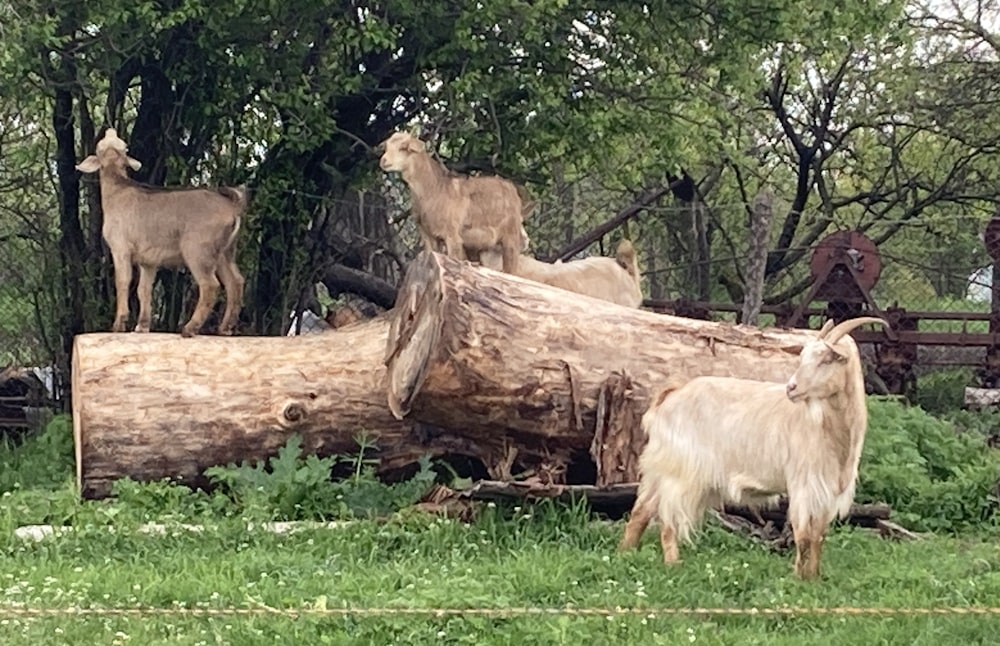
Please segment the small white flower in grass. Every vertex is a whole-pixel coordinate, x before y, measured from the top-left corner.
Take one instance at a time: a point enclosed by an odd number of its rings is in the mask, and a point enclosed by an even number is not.
[[[73,568],[73,571],[76,573],[81,573],[83,572],[83,568],[81,566],[77,566]]]
[[[133,583],[132,589],[137,591],[141,589],[141,585],[139,583],[135,583],[134,585]]]
[[[489,501],[487,505],[488,508],[496,508],[496,503],[493,501]],[[5,495],[9,495],[9,492],[5,494]]]
[[[602,557],[602,561],[605,562],[609,562],[610,560],[610,556],[608,555],[603,555]]]
[[[64,630],[60,627],[56,627],[54,631],[57,634],[63,634]]]
[[[446,632],[442,630],[437,632],[437,636],[438,638],[442,638],[446,636]]]

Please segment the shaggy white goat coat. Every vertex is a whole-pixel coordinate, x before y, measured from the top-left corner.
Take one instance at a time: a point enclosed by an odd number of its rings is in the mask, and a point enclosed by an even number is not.
[[[649,441],[640,459],[640,471],[656,489],[660,521],[675,527],[679,541],[690,540],[691,529],[698,524],[706,508],[727,503],[758,505],[775,502],[780,493],[795,492],[789,503],[789,521],[803,527],[812,517],[828,524],[834,515],[846,516],[852,503],[866,420],[866,411],[839,411],[854,418],[846,420],[848,428],[858,429],[850,439],[831,435],[831,424],[825,423],[823,405],[815,400],[797,403],[788,400],[785,385],[722,377],[700,377],[670,394],[644,414],[642,424]]]
[[[822,539],[834,516],[846,516],[852,503],[867,424],[867,412],[860,354],[847,332],[865,323],[885,323],[880,318],[862,317],[845,321],[834,327],[828,321],[817,338],[802,347],[799,366],[785,385],[735,378],[705,376],[692,379],[679,388],[663,390],[643,415],[641,425],[649,440],[639,460],[640,486],[620,548],[634,547],[654,514],[659,516],[665,562],[678,561],[677,541],[688,541],[707,508],[730,502],[754,505],[775,503],[780,494],[789,494],[788,518],[794,531],[797,551],[795,572],[804,579],[818,576]]]

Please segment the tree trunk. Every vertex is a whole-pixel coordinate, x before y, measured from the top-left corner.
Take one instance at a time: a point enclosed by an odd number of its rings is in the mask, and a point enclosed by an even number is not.
[[[749,225],[750,235],[745,282],[744,298],[739,321],[747,325],[756,326],[763,301],[764,282],[769,240],[769,232],[773,211],[773,194],[769,191],[761,191],[753,201]]]
[[[471,441],[493,479],[510,480],[513,466],[534,470],[542,482],[582,481],[601,485],[636,481],[636,457],[645,442],[638,423],[652,393],[672,379],[707,374],[736,376],[779,382],[792,375],[803,343],[814,336],[813,332],[754,328],[680,318],[631,309],[456,261],[439,254],[423,252],[411,264],[398,295],[387,347],[388,402],[393,414],[450,429]]]
[[[465,453],[464,441],[432,428],[394,419],[385,406],[383,351],[389,324],[386,317],[324,333],[291,337],[225,337],[199,336],[188,340],[172,334],[84,334],[76,337],[72,376],[74,429],[78,481],[83,497],[98,498],[109,495],[113,480],[126,476],[142,481],[171,477],[192,485],[206,484],[200,474],[208,466],[272,457],[293,432],[301,435],[304,451],[322,456],[358,452],[357,435],[363,433],[378,443],[383,470],[414,464],[422,454]]]

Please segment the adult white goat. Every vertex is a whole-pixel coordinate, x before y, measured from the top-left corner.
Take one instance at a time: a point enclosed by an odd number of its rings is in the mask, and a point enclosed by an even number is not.
[[[633,244],[624,238],[617,247],[615,258],[596,256],[565,262],[546,263],[526,255],[521,256],[514,274],[523,278],[633,308],[640,308],[642,297],[637,257]],[[484,251],[479,255],[482,266],[496,270],[500,269],[499,254],[495,251]]]
[[[447,255],[460,260],[467,260],[467,250],[478,252],[500,247],[502,255],[502,270],[509,273],[514,271],[523,248],[523,209],[519,191],[511,181],[498,177],[474,176],[459,176],[452,173],[427,153],[423,142],[407,132],[396,132],[383,142],[384,152],[380,159],[380,167],[387,172],[399,172],[410,189],[413,203],[412,211],[426,250],[438,251],[438,241],[443,241]]]
[[[619,549],[633,548],[655,514],[659,517],[664,562],[669,563],[679,560],[678,541],[687,541],[708,507],[730,502],[757,505],[775,503],[781,493],[788,493],[788,513],[796,545],[795,573],[803,579],[819,576],[822,541],[833,517],[846,515],[852,503],[867,424],[867,413],[861,362],[857,347],[847,333],[866,322],[887,325],[881,318],[861,317],[840,322],[836,327],[828,320],[816,338],[803,345],[799,366],[786,384],[707,376],[694,378],[678,388],[662,390],[642,417],[642,426],[649,440],[640,457],[640,482],[637,497]]]
[[[199,298],[191,318],[182,328],[182,336],[189,337],[198,333],[215,304],[220,280],[226,290],[226,308],[218,333],[226,336],[233,333],[242,303],[244,280],[235,261],[236,239],[243,213],[247,205],[246,187],[188,188],[163,188],[142,184],[128,177],[126,166],[138,171],[142,164],[129,156],[126,142],[118,137],[115,129],[109,128],[96,146],[96,152],[75,166],[84,173],[100,172],[101,199],[104,218],[102,233],[111,251],[114,265],[117,303],[113,332],[124,332],[129,313],[128,296],[134,264],[139,266],[138,296],[140,308],[135,332],[149,332],[152,314],[151,301],[153,284],[158,267],[187,267],[199,288]]]

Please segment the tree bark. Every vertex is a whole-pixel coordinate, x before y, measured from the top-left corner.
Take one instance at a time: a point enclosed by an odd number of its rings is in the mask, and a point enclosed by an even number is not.
[[[749,325],[756,326],[763,301],[764,283],[768,249],[769,233],[773,210],[773,194],[769,191],[761,191],[754,200],[749,224],[750,236],[747,261],[744,296],[741,312],[740,322]]]
[[[328,268],[322,276],[322,282],[331,292],[338,291],[346,291],[362,297],[383,308],[391,308],[396,298],[396,291],[395,287],[374,274],[348,267],[342,264],[334,264]]]
[[[780,382],[792,375],[803,343],[815,332],[768,329],[686,319],[630,309],[456,261],[439,254],[423,252],[411,264],[398,294],[387,346],[387,398],[392,414],[450,429],[471,441],[492,479],[510,480],[513,466],[533,470],[542,482],[582,481],[599,485],[636,481],[636,457],[645,443],[638,423],[652,393],[669,381],[706,374],[727,375]]]
[[[76,336],[72,373],[74,430],[78,481],[83,497],[100,498],[109,495],[113,481],[126,475],[140,481],[171,477],[190,485],[207,485],[201,473],[209,466],[259,460],[274,455],[293,433],[300,434],[304,451],[322,456],[358,452],[357,435],[365,433],[379,445],[380,467],[386,471],[415,463],[422,454],[468,453],[465,441],[433,428],[393,418],[385,407],[383,351],[389,322],[383,317],[324,333],[294,337],[225,337],[199,336],[188,340],[172,334],[87,334]]]

